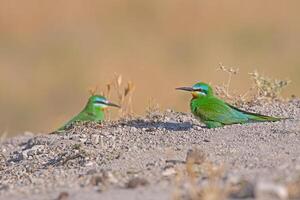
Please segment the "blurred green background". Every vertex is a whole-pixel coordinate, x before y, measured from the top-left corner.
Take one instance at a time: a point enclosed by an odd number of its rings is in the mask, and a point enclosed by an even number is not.
[[[215,70],[221,62],[227,66],[240,68],[240,74],[233,79],[231,88],[243,94],[251,85],[248,73],[256,69],[263,74],[280,79],[289,79],[293,82],[285,91],[286,96],[293,94],[299,95],[300,76],[300,1],[294,0],[281,1],[267,0],[263,1],[259,0],[245,1],[237,0],[225,1],[195,0],[106,0],[67,0],[63,1],[53,0],[29,0],[25,1],[9,0],[0,0],[0,108],[0,133],[6,132],[12,135],[26,131],[41,132],[49,132],[61,125],[68,119],[82,109],[89,95],[88,88],[98,85],[103,89],[106,83],[113,78],[114,73],[122,74],[125,80],[130,80],[135,83],[136,89],[133,97],[134,111],[139,114],[143,114],[151,98],[160,105],[162,109],[171,108],[188,113],[188,102],[190,95],[177,92],[173,89],[178,86],[188,86],[200,80],[219,85],[227,80],[225,74]]]

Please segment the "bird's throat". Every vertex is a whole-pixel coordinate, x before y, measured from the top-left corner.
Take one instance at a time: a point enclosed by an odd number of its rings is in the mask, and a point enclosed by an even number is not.
[[[196,92],[192,92],[192,95],[193,99],[200,97],[199,96]]]

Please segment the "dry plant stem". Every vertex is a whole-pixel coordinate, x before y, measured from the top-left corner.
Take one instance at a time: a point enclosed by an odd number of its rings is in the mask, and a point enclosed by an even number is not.
[[[282,80],[272,79],[268,77],[263,76],[256,71],[249,73],[253,82],[253,86],[242,95],[230,94],[229,90],[233,75],[237,75],[239,70],[236,68],[229,68],[224,66],[221,62],[217,70],[220,70],[228,74],[228,78],[227,83],[216,87],[216,94],[222,98],[229,101],[230,103],[234,103],[236,105],[241,105],[247,102],[255,102],[264,100],[269,102],[275,99],[283,100],[281,96],[282,90],[291,82],[288,80]],[[249,95],[249,94],[254,92],[255,94]],[[255,93],[254,89],[257,91]]]
[[[115,88],[117,93],[118,99],[120,105],[123,105],[123,102],[124,100],[121,88],[122,82],[122,76],[117,74],[115,74],[114,83]],[[122,111],[122,109],[119,110]]]
[[[105,96],[109,99],[110,98],[111,90],[111,85],[113,84],[109,83],[107,84],[106,85],[106,91]]]
[[[130,81],[127,83],[127,87],[125,87],[124,92],[124,111],[123,115],[132,115],[133,113],[132,100],[132,96],[135,89],[135,88],[134,84]]]
[[[228,73],[228,78],[227,83],[222,85],[223,86],[218,86],[216,87],[217,93],[217,95],[230,101],[232,101],[236,98],[233,97],[236,95],[231,95],[229,91],[231,82],[232,80],[233,75],[237,75],[239,70],[238,68],[229,68],[225,66],[221,63],[220,63],[218,68],[216,69],[226,73],[227,75]]]
[[[6,131],[2,133],[0,137],[0,144],[7,138],[8,132]]]
[[[155,102],[154,98],[150,98],[148,101],[148,106],[147,104],[146,111],[147,115],[150,115],[152,113],[159,112],[160,108],[159,109],[159,104]]]
[[[172,195],[172,199],[175,200],[180,200],[181,198],[181,183],[183,182],[183,178],[184,176],[182,170],[181,170],[177,168],[175,178],[173,181],[174,189],[174,191]]]
[[[110,99],[111,93],[111,89],[112,83],[107,83],[106,86],[106,92],[104,92],[104,96],[108,98],[109,99]],[[111,115],[109,111],[107,110],[103,111],[105,112],[105,116],[106,115],[108,120],[112,119],[111,118]]]
[[[223,187],[223,186],[219,184],[223,183],[222,178],[224,174],[224,170],[223,166],[218,166],[214,165],[211,161],[207,160],[205,153],[197,149],[193,149],[192,151],[188,151],[186,159],[186,164],[179,169],[175,178],[175,191],[173,195],[174,199],[179,199],[182,197],[181,194],[185,194],[188,199],[195,200],[219,200],[226,199],[228,195],[228,186]],[[197,181],[198,181],[198,177],[203,177],[201,176],[207,177],[207,184],[200,186]],[[185,186],[183,185],[187,185],[187,187],[180,188],[180,186]]]
[[[88,91],[90,94],[92,96],[96,94],[98,89],[98,86],[93,86],[95,87],[90,87],[88,90]]]
[[[111,95],[112,91],[112,87],[114,87],[118,99],[118,103],[121,107],[121,109],[119,109],[119,117],[123,117],[131,115],[133,115],[133,106],[132,102],[133,102],[132,98],[135,88],[134,84],[130,81],[129,80],[125,86],[123,86],[123,79],[122,75],[116,74],[115,74],[112,81],[108,82],[106,85],[105,92],[103,92],[99,93],[109,99]],[[98,88],[97,86],[89,89],[89,93],[92,95],[96,94]],[[112,118],[111,117],[110,113],[106,109],[104,112],[108,119]]]
[[[237,75],[239,70],[238,68],[228,68],[221,63],[219,65],[219,69],[224,72],[228,74],[228,79],[226,87],[226,91],[228,95],[229,94],[229,90],[232,78],[233,75]]]
[[[257,98],[260,100],[266,100],[270,101],[276,99],[281,99],[282,101],[281,93],[283,89],[284,88],[289,85],[291,81],[287,80],[282,80],[272,79],[268,77],[263,76],[256,71],[252,72],[254,73],[249,73],[251,77],[254,82],[254,86],[257,90],[256,98]]]
[[[122,87],[123,83],[123,79],[121,75],[115,74],[113,84],[116,90],[118,98],[118,102],[121,106],[121,108],[119,111],[119,116],[122,117],[133,114],[132,100],[132,96],[135,89],[135,88],[134,84],[130,81],[128,81],[127,85],[124,87]]]
[[[196,180],[197,178],[196,173],[195,173],[193,168],[194,164],[194,160],[190,159],[192,160],[188,160],[186,164],[186,168],[188,176],[188,180],[190,185],[189,190],[190,198],[193,200],[197,200],[198,198],[198,190]]]

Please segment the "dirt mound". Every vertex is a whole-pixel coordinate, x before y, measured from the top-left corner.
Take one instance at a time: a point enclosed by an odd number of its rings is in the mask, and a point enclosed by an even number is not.
[[[260,123],[241,125],[234,125],[216,129],[207,129],[189,114],[179,113],[169,110],[164,113],[153,113],[146,117],[129,119],[101,124],[90,123],[76,124],[65,132],[57,134],[30,136],[20,136],[6,140],[1,145],[0,180],[0,189],[1,199],[114,199],[159,199],[182,198],[193,199],[200,195],[202,199],[208,199],[207,195],[213,193],[221,195],[214,199],[227,198],[257,198],[263,195],[274,195],[279,198],[285,198],[285,195],[298,195],[291,192],[292,183],[296,183],[300,170],[300,122],[300,100],[294,100],[287,103],[275,102],[269,105],[246,108],[251,111],[257,111],[265,114],[294,118],[272,123]]]

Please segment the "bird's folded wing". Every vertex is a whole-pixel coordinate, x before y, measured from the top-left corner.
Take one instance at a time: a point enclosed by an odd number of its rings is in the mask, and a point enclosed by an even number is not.
[[[204,103],[196,108],[195,111],[198,115],[203,117],[205,120],[210,121],[214,121],[226,124],[242,123],[247,121],[248,119],[244,114],[236,110],[235,110],[229,106],[224,102],[218,99],[211,99],[211,100]]]
[[[227,103],[226,103],[228,106],[237,111],[242,113],[247,116],[249,120],[260,121],[278,121],[282,119],[285,119],[283,118],[274,117],[270,116],[264,115],[257,113],[245,111],[238,108]]]

